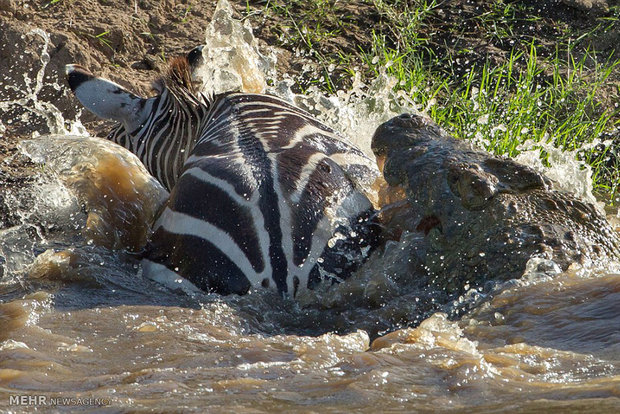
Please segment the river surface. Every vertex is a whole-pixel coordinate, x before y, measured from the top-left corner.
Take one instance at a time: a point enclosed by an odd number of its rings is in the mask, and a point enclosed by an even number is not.
[[[391,242],[357,274],[344,283],[303,295],[296,301],[284,301],[271,292],[255,291],[244,297],[185,293],[143,278],[135,254],[144,242],[150,222],[166,193],[132,155],[103,140],[68,134],[64,120],[52,135],[22,141],[22,151],[41,166],[30,184],[5,194],[4,201],[20,223],[0,232],[0,412],[29,412],[35,409],[69,412],[303,412],[541,412],[618,412],[620,408],[620,277],[615,262],[597,270],[576,265],[560,274],[538,273],[534,262],[521,278],[449,301],[443,293],[413,286],[416,275],[392,276],[407,266],[399,261],[403,243]],[[366,150],[374,127],[404,108],[388,104],[390,84],[384,79],[368,89],[331,98],[317,95],[290,98],[333,124],[337,123]],[[242,27],[236,22],[226,36],[250,61],[252,46],[242,43]],[[239,76],[244,90],[260,90],[263,80],[257,64],[251,76]],[[46,106],[50,120],[62,116]],[[19,396],[36,397],[36,401],[17,402]],[[287,97],[285,89],[270,91]]]

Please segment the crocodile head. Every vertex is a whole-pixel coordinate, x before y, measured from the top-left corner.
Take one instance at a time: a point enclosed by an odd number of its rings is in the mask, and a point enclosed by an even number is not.
[[[476,148],[469,142],[453,138],[429,118],[417,115],[403,114],[381,125],[373,136],[372,147],[386,181],[391,187],[398,188],[406,195],[409,207],[396,222],[407,232],[420,232],[414,263],[420,263],[418,270],[426,274],[430,281],[451,292],[462,292],[465,287],[482,285],[491,280],[503,280],[521,277],[528,260],[535,257],[554,261],[563,269],[573,262],[587,262],[618,253],[618,237],[605,218],[595,207],[572,196],[552,190],[551,181],[536,171],[511,159],[498,157]]]

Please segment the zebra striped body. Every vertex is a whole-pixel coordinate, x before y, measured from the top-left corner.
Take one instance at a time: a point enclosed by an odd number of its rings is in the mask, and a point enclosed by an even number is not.
[[[109,137],[137,154],[148,168],[172,193],[157,220],[144,259],[144,271],[158,280],[160,274],[180,275],[201,289],[226,294],[231,293],[244,294],[252,287],[269,287],[293,297],[300,288],[312,287],[325,278],[345,278],[364,260],[377,241],[377,229],[370,219],[373,213],[371,203],[356,187],[355,181],[372,181],[377,175],[369,159],[358,149],[307,113],[278,98],[266,95],[235,93],[223,94],[208,100],[194,95],[185,83],[167,81],[161,95],[142,105],[149,108],[134,130],[122,124]]]

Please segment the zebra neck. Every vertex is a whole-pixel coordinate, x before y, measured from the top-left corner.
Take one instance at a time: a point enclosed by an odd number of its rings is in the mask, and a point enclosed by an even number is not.
[[[185,162],[197,142],[203,117],[207,110],[206,106],[196,99],[187,99],[183,96],[179,97],[167,90],[164,91],[154,104],[150,116],[140,128],[131,134],[130,142],[126,142],[128,148],[139,157],[151,174],[156,177],[169,192],[176,183]]]

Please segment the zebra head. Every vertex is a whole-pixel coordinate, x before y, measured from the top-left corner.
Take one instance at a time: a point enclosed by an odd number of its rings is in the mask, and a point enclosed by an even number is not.
[[[195,48],[185,56],[172,59],[168,65],[163,76],[156,80],[153,84],[154,89],[158,92],[157,96],[148,98],[140,97],[112,81],[98,77],[82,66],[73,64],[66,66],[67,81],[72,91],[83,106],[98,117],[117,121],[118,125],[108,134],[108,139],[128,149],[139,157],[149,171],[154,176],[170,191],[174,185],[184,162],[195,143],[202,118],[207,109],[208,101],[206,97],[196,91],[192,81],[192,74],[200,64],[202,57],[202,45]]]

